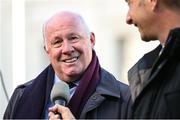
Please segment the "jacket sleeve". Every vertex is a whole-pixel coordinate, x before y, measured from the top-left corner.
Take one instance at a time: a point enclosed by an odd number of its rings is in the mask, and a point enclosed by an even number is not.
[[[19,85],[14,91],[11,97],[7,107],[4,114],[3,119],[13,119],[14,113],[16,110],[17,105],[18,107],[19,101],[20,99],[23,94],[24,91],[26,87],[27,86],[32,84],[33,80],[30,81],[22,85]]]
[[[13,111],[14,112],[17,105],[19,101],[21,96],[22,96],[24,90],[24,86],[23,88],[20,86],[18,86],[14,91],[12,96],[11,97],[11,98],[6,109],[4,114],[3,119],[12,119],[13,115]]]

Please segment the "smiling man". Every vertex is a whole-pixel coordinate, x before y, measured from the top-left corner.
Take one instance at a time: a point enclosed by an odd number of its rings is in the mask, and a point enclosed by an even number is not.
[[[89,30],[83,20],[80,16],[74,16],[69,13],[60,13],[62,14],[58,14],[53,17],[48,21],[47,22],[45,26],[44,36],[46,40],[45,48],[55,72],[60,79],[67,82],[73,81],[79,79],[82,73],[86,70],[92,59],[92,50],[95,43],[95,37],[93,33],[89,31]]]
[[[180,0],[126,0],[128,4],[129,8],[126,20],[127,24],[133,25],[137,27],[141,36],[142,40],[147,42],[154,40],[159,40],[160,44],[157,48],[146,54],[129,70],[128,74],[128,78],[132,95],[133,103],[133,118],[140,119],[161,119],[180,118],[180,103],[179,105],[180,97],[180,36]]]
[[[39,119],[48,118],[48,112],[49,108],[53,105],[50,100],[50,94],[52,87],[56,82],[63,81],[67,83],[73,83],[74,87],[70,89],[71,98],[65,109],[68,115],[65,119],[73,118],[90,119],[113,119],[128,118],[130,111],[130,100],[131,102],[130,94],[128,86],[116,80],[114,76],[102,68],[99,64],[98,59],[94,50],[95,40],[95,36],[93,32],[91,32],[83,19],[80,15],[71,12],[63,11],[64,12],[59,12],[51,17],[45,24],[43,29],[44,35],[45,50],[47,54],[51,64],[41,73],[33,80],[27,83],[17,87],[12,96],[5,113],[4,118],[8,118]],[[58,111],[54,111],[51,108],[51,115]],[[65,114],[60,112],[63,118],[64,115]]]

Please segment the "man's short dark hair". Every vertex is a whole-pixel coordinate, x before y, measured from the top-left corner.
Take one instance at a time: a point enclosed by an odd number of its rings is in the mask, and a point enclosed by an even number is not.
[[[180,10],[180,0],[161,0],[161,1],[164,5],[170,9],[176,10]]]

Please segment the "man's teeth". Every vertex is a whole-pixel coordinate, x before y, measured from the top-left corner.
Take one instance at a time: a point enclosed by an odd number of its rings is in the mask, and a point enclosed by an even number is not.
[[[67,63],[75,62],[78,58],[79,57],[76,57],[69,59],[63,61]]]

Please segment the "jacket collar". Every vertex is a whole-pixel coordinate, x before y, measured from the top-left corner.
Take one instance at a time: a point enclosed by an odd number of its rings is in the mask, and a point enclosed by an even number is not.
[[[26,86],[20,100],[19,101],[18,106],[14,109],[16,109],[14,114],[13,118],[20,119],[32,119],[43,118],[43,114],[44,106],[47,102],[49,95],[51,89],[53,84],[53,80],[51,79],[54,75],[54,73],[51,66],[48,66],[44,71],[40,73],[41,74],[32,81],[34,82],[32,82]],[[31,103],[31,105],[28,104]],[[47,87],[44,87],[45,86]]]
[[[135,99],[140,93],[147,84],[148,82],[148,78],[151,72],[152,68],[154,62],[158,56],[159,52],[160,51],[162,46],[160,45],[152,51],[146,54],[128,71],[128,79],[130,86],[130,88],[132,96],[132,100],[134,101]]]
[[[83,110],[80,116],[80,118],[85,118],[85,116],[87,112],[92,110],[96,108],[105,100],[107,96],[110,97],[114,97],[119,99],[120,97],[120,87],[118,82],[112,75],[102,68],[101,69],[100,78],[100,82],[97,87],[96,90],[91,97],[90,97],[85,105]]]
[[[102,68],[101,69],[101,78],[100,83],[97,88],[96,91],[97,93],[103,96],[109,96],[113,97],[120,98],[120,92],[118,84],[116,79],[111,75],[108,75],[111,73],[109,73]]]
[[[118,82],[112,75],[102,68],[100,68],[100,82],[97,87],[96,90],[87,102],[85,106],[83,107],[86,109],[83,109],[82,114],[87,112],[95,108],[101,104],[106,98],[106,96],[114,97],[116,98],[120,98],[120,87]],[[49,97],[50,92],[53,84],[54,70],[53,71],[51,64],[50,66],[49,64],[48,69],[47,81],[51,83],[47,85],[46,95],[45,104],[47,104]],[[93,103],[95,104],[92,104]],[[81,117],[82,119],[82,116]]]
[[[150,52],[146,54],[128,71],[128,80],[130,84],[130,86],[133,102],[136,98],[141,92],[154,78],[159,72],[160,70],[159,66],[161,63],[161,67],[162,67],[166,64],[167,60],[179,60],[180,58],[179,54],[180,50],[180,28],[177,28],[170,30],[170,32],[164,48],[162,51],[161,55],[159,57],[159,53],[162,47],[160,44],[157,48]]]

